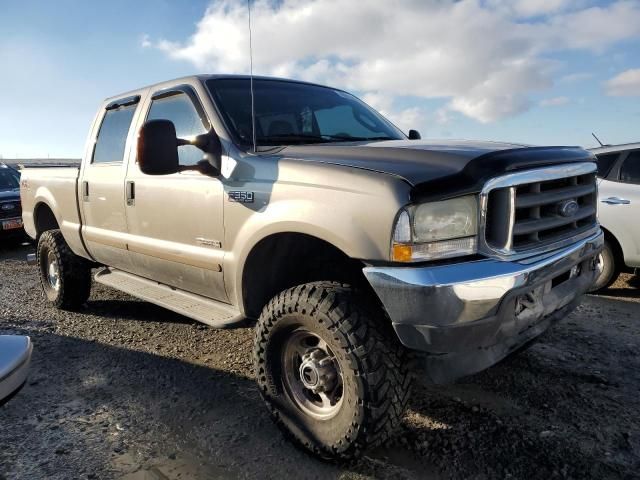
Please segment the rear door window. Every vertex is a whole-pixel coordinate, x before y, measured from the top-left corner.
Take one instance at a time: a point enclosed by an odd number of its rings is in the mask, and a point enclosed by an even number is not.
[[[131,124],[137,105],[133,104],[114,109],[107,110],[102,122],[98,135],[94,151],[92,163],[121,163],[123,160],[126,141]]]
[[[636,150],[631,152],[624,160],[620,168],[619,178],[621,182],[636,184],[640,185],[640,150]]]

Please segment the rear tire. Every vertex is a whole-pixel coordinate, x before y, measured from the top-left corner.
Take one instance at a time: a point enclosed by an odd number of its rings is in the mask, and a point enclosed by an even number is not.
[[[400,344],[387,318],[381,313],[368,312],[366,300],[358,296],[349,286],[331,282],[315,282],[294,287],[279,294],[264,308],[256,328],[254,357],[257,383],[273,419],[283,432],[299,446],[324,459],[345,460],[358,456],[364,450],[380,445],[390,438],[400,423],[409,397],[412,381],[408,351]]]
[[[602,271],[594,283],[589,291],[590,293],[594,293],[602,291],[608,288],[616,281],[620,274],[621,266],[616,259],[615,253],[610,242],[605,240],[604,246],[602,251],[600,254],[600,261],[602,265]]]
[[[57,309],[73,310],[85,303],[89,297],[91,286],[91,270],[89,262],[83,258],[76,255],[70,249],[59,230],[50,230],[45,232],[40,236],[37,247],[37,262],[39,269],[41,284],[46,297]]]

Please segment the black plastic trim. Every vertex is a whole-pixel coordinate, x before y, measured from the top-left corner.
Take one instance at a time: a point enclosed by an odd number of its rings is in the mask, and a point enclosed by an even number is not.
[[[203,105],[196,91],[191,85],[185,84],[181,84],[157,91],[151,96],[152,102],[161,99],[177,95],[184,94],[188,96],[197,112],[206,129],[211,131],[212,125],[203,107]],[[145,117],[145,122],[152,107],[152,103],[147,110]]]
[[[588,161],[595,162],[595,155],[579,147],[527,147],[494,151],[484,154],[472,159],[457,173],[418,184],[411,190],[411,201],[416,202],[442,200],[463,195],[479,193],[486,182],[497,175],[501,175],[520,170],[545,167],[559,164],[576,163]]]
[[[122,107],[134,105],[140,102],[141,96],[139,95],[135,95],[133,96],[127,97],[113,101],[106,106],[105,110],[112,110],[117,109]]]

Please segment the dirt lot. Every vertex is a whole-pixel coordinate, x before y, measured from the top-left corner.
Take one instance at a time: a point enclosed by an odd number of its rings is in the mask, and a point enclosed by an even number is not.
[[[317,461],[287,444],[269,419],[251,379],[251,329],[214,330],[167,311],[97,285],[84,311],[77,313],[58,312],[45,305],[34,269],[22,261],[28,247],[0,248],[0,333],[31,334],[35,345],[32,371],[26,388],[0,411],[0,479],[124,478],[128,480],[206,478],[528,478],[640,478],[640,291],[628,286],[637,279],[624,275],[607,295],[588,297],[578,310],[540,338],[539,344],[499,365],[449,386],[417,388],[402,430],[394,444],[373,452],[357,463],[338,466]]]

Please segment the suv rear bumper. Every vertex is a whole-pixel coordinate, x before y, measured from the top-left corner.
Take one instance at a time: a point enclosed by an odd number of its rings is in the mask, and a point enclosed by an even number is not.
[[[4,218],[0,219],[0,238],[7,238],[19,236],[24,236],[24,227],[22,223],[22,217],[12,217],[8,218]],[[4,227],[4,222],[19,222],[21,226],[17,228],[13,228],[5,230]]]
[[[600,232],[569,247],[515,262],[490,259],[436,266],[406,267],[365,267],[364,273],[385,307],[400,340],[406,347],[431,354],[424,357],[427,375],[431,381],[444,382],[485,369],[546,330],[552,323],[568,314],[579,302],[579,297],[589,289],[599,272],[597,258],[603,244],[603,234]]]

